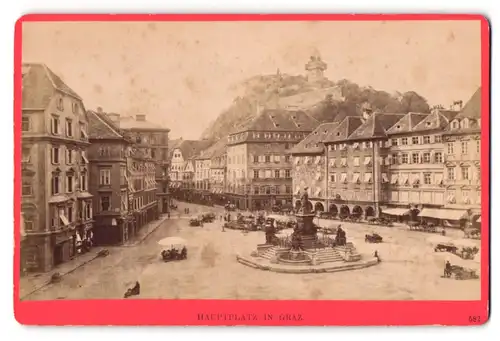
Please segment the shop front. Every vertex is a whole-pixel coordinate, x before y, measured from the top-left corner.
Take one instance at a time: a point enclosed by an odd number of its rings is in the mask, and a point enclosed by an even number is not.
[[[73,258],[76,254],[76,231],[72,229],[68,229],[61,232],[54,233],[51,238],[51,246],[52,266],[55,267],[63,263],[68,261]]]

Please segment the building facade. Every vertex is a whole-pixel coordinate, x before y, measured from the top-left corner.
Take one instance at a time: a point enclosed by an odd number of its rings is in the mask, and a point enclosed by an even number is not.
[[[481,87],[473,95],[457,116],[452,119],[450,124],[443,134],[445,174],[445,197],[444,207],[462,211],[466,209],[471,216],[471,220],[476,221],[481,212],[481,95]]]
[[[88,192],[89,168],[87,153],[90,144],[88,138],[88,118],[81,98],[52,71],[45,64],[22,64],[22,173],[21,212],[25,236],[21,252],[21,264],[23,272],[41,272],[48,271],[77,255],[77,246],[78,234],[91,231],[93,226],[92,213],[92,195]]]
[[[461,111],[443,110],[438,109],[430,113],[391,114],[366,112],[362,115],[347,117],[331,130],[326,124],[319,127],[293,150],[294,195],[297,195],[295,206],[300,205],[298,198],[303,187],[308,187],[312,207],[319,211],[323,209],[342,216],[356,215],[364,217],[385,214],[415,220],[419,218],[436,221],[446,226],[464,227],[467,221],[480,221],[481,188],[480,177],[480,91],[479,89]],[[319,193],[326,190],[326,198],[315,196],[314,189]],[[325,176],[325,186],[320,180]],[[326,169],[320,168],[319,164],[324,164]]]
[[[303,111],[289,111],[281,109],[267,109],[259,113],[256,118],[236,132],[228,136],[226,184],[226,197],[239,208],[255,210],[270,209],[274,206],[292,205],[292,164],[291,155],[286,152],[316,128],[318,122]]]
[[[129,205],[129,197],[131,193],[129,186],[128,153],[132,142],[124,138],[120,130],[101,109],[97,111],[88,111],[89,121],[89,134],[91,145],[89,150],[90,172],[90,179],[89,188],[95,199],[93,209],[95,222],[94,233],[94,244],[99,245],[112,245],[125,243],[134,236],[138,228],[137,222]]]

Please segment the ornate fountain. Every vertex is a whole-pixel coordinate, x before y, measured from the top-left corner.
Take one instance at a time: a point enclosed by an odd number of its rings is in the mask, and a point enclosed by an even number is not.
[[[300,273],[317,272],[330,272],[357,269],[377,264],[377,259],[364,260],[351,243],[347,243],[346,234],[339,226],[335,240],[331,240],[327,242],[319,239],[317,235],[317,227],[313,222],[316,214],[312,213],[306,186],[301,197],[301,207],[295,215],[297,223],[291,235],[284,240],[277,237],[274,222],[265,226],[266,239],[264,244],[258,244],[256,250],[249,257],[237,256],[237,260],[243,264],[256,268],[278,272]]]

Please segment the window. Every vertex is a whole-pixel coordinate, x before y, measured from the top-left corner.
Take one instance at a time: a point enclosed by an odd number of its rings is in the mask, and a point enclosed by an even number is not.
[[[22,131],[25,132],[30,130],[30,118],[28,117],[22,117]]]
[[[354,157],[353,162],[354,166],[359,166],[359,157]]]
[[[482,141],[478,140],[476,142],[476,152],[479,153],[480,153],[481,149],[481,142]]]
[[[270,163],[270,155],[265,155],[265,163]]]
[[[281,186],[277,185],[275,187],[275,194],[280,194],[280,187]]]
[[[73,135],[73,125],[72,120],[68,119],[66,119],[66,132],[65,132],[67,137],[72,137]]]
[[[64,103],[63,98],[58,98],[57,105],[57,109],[61,111],[64,111]]]
[[[29,216],[24,216],[24,230],[27,231],[32,231],[34,230],[34,226],[33,217]]]
[[[443,161],[443,156],[441,152],[436,152],[434,155],[434,162],[437,163],[442,163]]]
[[[254,189],[254,194],[259,194],[259,188],[260,187],[256,186],[252,189]]]
[[[467,154],[468,152],[468,141],[462,141],[461,144],[461,150],[462,154]]]
[[[81,163],[84,164],[88,164],[88,160],[86,156],[86,152],[85,151],[81,151]]]
[[[254,176],[252,176],[256,179],[260,178],[259,177],[259,170],[253,170],[253,172]]]
[[[151,158],[155,159],[156,157],[156,150],[155,149],[151,149]]]
[[[451,142],[447,144],[448,155],[449,154],[454,154],[454,146],[453,142]]]
[[[430,163],[431,157],[430,153],[428,152],[427,152],[423,154],[423,162],[426,163]]]
[[[436,135],[435,137],[434,135],[434,142],[437,143],[441,143],[442,141],[442,137],[440,135]]]
[[[287,169],[286,171],[285,169],[285,178],[291,178],[291,171]]]
[[[285,161],[286,163],[290,163],[291,161],[291,156],[290,155],[286,155],[285,157]]]
[[[391,163],[392,165],[397,164],[398,159],[398,155],[396,154],[392,154],[391,159],[390,157]]]
[[[424,184],[428,185],[431,184],[431,173],[425,173],[423,174],[424,178]]]
[[[66,177],[66,189],[68,193],[72,193],[74,190],[74,178],[73,174],[68,174]]]
[[[408,164],[409,162],[408,154],[402,154],[401,163],[404,164]]]
[[[110,211],[111,209],[110,201],[110,197],[108,196],[102,196],[101,199],[101,210],[104,211]]]
[[[469,167],[461,167],[462,180],[469,180]]]
[[[74,215],[73,209],[73,205],[69,205],[67,208],[67,218],[69,223],[72,223],[74,219],[73,218],[73,213]]]
[[[452,128],[454,129],[458,129],[459,127],[459,123],[458,121],[454,121],[453,123],[452,121]]]
[[[51,184],[51,193],[52,195],[56,195],[60,193],[60,178],[58,174],[54,174],[52,175]]]
[[[51,120],[51,133],[55,135],[57,135],[60,133],[59,128],[59,122],[60,124],[59,118],[58,116],[52,115]]]
[[[270,195],[271,194],[271,190],[270,186],[266,186],[265,189],[265,194]]]
[[[86,191],[87,189],[87,174],[86,172],[82,172],[80,178],[80,187],[81,191]]]
[[[401,139],[401,144],[403,145],[407,145],[408,143],[408,138],[404,137]]]
[[[79,126],[80,128],[80,138],[83,139],[87,139],[88,137],[86,130],[86,126],[85,124],[80,122]]]
[[[287,185],[286,184],[285,189],[286,194],[290,194],[292,193],[291,186]]]
[[[423,136],[423,143],[426,144],[430,144],[430,136]]]
[[[51,160],[52,164],[59,164],[59,147],[52,147],[51,152]]]
[[[73,103],[72,106],[72,112],[76,114],[78,113],[79,109],[78,103]]]
[[[337,174],[330,174],[330,181],[335,183],[336,181],[337,183],[336,175]]]
[[[455,168],[451,168],[451,167],[447,169],[447,176],[448,180],[455,180]]]
[[[419,163],[419,160],[420,158],[418,153],[413,153],[412,156],[412,163],[417,164],[415,163]]]
[[[419,144],[419,137],[412,137],[412,144]]]
[[[276,170],[274,171],[275,175],[274,177],[276,178],[280,178],[280,171],[278,170]]]
[[[29,196],[33,194],[33,188],[31,184],[29,183],[23,183],[22,186],[22,196]]]
[[[391,145],[393,146],[397,146],[398,144],[398,139],[391,139]]]
[[[66,152],[66,164],[68,164],[69,165],[73,163],[73,155],[74,151],[70,149],[67,149]]]
[[[31,161],[31,148],[24,147],[23,149],[22,147],[22,163],[30,163]]]
[[[259,156],[258,155],[254,155],[253,158],[253,163],[258,163],[259,161]]]

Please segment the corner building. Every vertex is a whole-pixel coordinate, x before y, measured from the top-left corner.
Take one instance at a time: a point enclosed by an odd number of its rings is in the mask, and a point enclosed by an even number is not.
[[[21,211],[23,228],[25,235],[21,248],[21,272],[45,272],[77,256],[76,248],[78,233],[85,233],[93,229],[92,208],[92,196],[88,191],[88,163],[87,152],[90,144],[88,138],[88,118],[81,98],[50,69],[46,65],[38,63],[24,63],[22,67],[22,139],[21,180],[22,184],[21,199]]]

